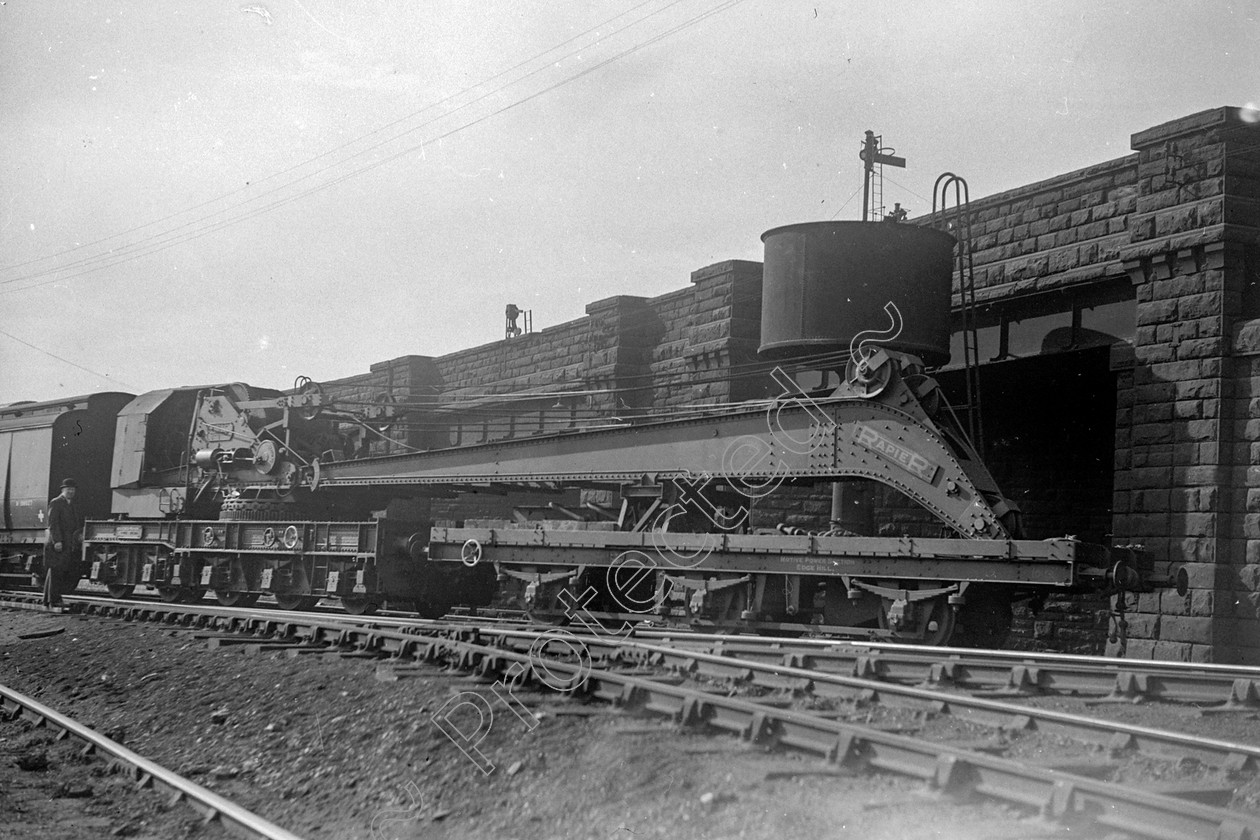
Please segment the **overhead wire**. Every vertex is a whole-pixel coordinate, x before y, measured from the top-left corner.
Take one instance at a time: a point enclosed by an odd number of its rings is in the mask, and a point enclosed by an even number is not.
[[[830,218],[834,220],[848,205],[858,193],[862,190],[862,186],[858,186],[840,206]]]
[[[262,214],[295,202],[386,164],[529,102],[686,29],[705,19],[740,4],[746,0],[725,0],[716,6],[593,65],[497,109],[393,154],[372,162],[292,196],[283,198],[212,224],[201,230],[176,235],[174,231],[212,219],[227,211],[219,211],[161,234],[149,237],[153,246],[145,246],[144,241],[128,247],[148,249],[120,255],[110,253],[87,258],[68,265],[2,281],[1,285],[60,274],[76,266],[82,267],[81,271],[12,289],[1,289],[0,293],[23,291],[54,283],[73,279],[167,250],[172,247],[189,242]],[[314,175],[305,175],[289,184],[266,192],[237,205],[243,207]],[[467,106],[461,106],[431,121],[392,138],[388,143]],[[386,144],[382,143],[347,158],[351,159]],[[674,0],[664,8],[668,8],[683,0]],[[539,68],[523,78],[534,75],[545,68]],[[475,103],[499,91],[477,98]],[[635,25],[637,21],[622,28],[619,32]],[[102,263],[88,267],[93,261]],[[332,166],[319,171],[330,171]]]
[[[152,221],[138,225],[96,240],[41,257],[14,264],[0,266],[0,271],[6,271],[45,261],[113,240],[134,232],[155,226],[224,200],[262,184],[296,171],[357,144],[366,139],[403,124],[428,111],[441,106],[532,63],[555,51],[656,1],[644,0],[635,6],[574,35],[543,51],[508,68],[419,109],[279,172],[252,179],[247,185]],[[523,77],[498,89],[496,93],[528,77]],[[366,149],[338,162],[343,162],[373,149]],[[674,0],[657,12],[670,7],[681,0]],[[571,53],[554,60],[559,61],[575,54]],[[628,26],[609,35],[616,35]],[[646,20],[649,15],[634,23]],[[333,168],[329,165],[323,171]]]
[[[576,35],[552,48],[512,67],[496,75],[463,90],[458,93],[453,94],[414,113],[370,132],[322,154],[275,174],[266,176],[262,179],[258,179],[251,183],[260,183],[296,170],[335,152],[350,147],[361,140],[401,123],[431,108],[444,103],[506,74],[556,49],[573,41],[582,36],[598,29],[598,25]],[[0,267],[0,271],[12,269],[48,260],[64,254],[69,253],[99,244],[129,233],[159,224],[184,214],[209,205],[237,194],[248,188],[242,188],[206,201],[185,210],[175,213],[154,221],[133,227],[119,233],[80,246],[76,246],[44,257],[35,258],[27,261],[6,266]],[[255,212],[249,213],[231,220],[226,223],[216,226],[204,232],[204,233],[174,242],[169,243],[164,247],[137,254],[127,255],[117,261],[117,262],[87,270],[71,276],[63,278],[56,278],[48,282],[57,282],[61,280],[72,279],[79,276],[112,267],[117,264],[135,259],[142,258],[193,239],[200,238],[200,236],[219,230],[226,226],[251,218],[255,215],[269,211],[292,201],[300,200],[313,192],[316,192],[324,188],[323,186],[314,190],[308,191],[297,196],[287,201],[283,201],[276,204],[269,205]],[[6,280],[0,280],[0,285],[38,278],[53,273],[61,272],[71,267],[95,261],[108,259],[115,255],[111,252],[104,255],[99,255],[95,257],[86,258],[78,263],[72,263],[68,265],[59,267],[23,277],[13,278]],[[744,0],[731,0],[710,11],[698,16],[690,21],[663,34],[646,43],[653,43],[661,37],[667,37],[673,34],[681,28],[684,28],[710,15],[719,13],[743,1]],[[378,163],[353,172],[325,186],[331,186],[339,183],[349,177],[353,177],[362,172],[375,167]],[[633,8],[609,19],[600,25],[604,25],[625,15],[637,10],[652,0],[645,0],[645,2],[637,5]],[[8,292],[15,292],[40,287],[49,283],[37,283],[29,286],[21,287],[16,289],[0,290],[0,294]],[[891,178],[888,178],[889,181],[923,200],[928,200],[920,194]],[[844,209],[860,189],[859,186],[832,216],[833,219]],[[442,139],[457,131],[462,130],[482,120],[478,120],[460,127],[436,139]],[[344,160],[349,160],[361,154],[374,150],[385,144],[382,143],[348,157]],[[412,147],[400,153],[394,157],[412,152],[426,144],[422,143],[420,147]],[[413,128],[402,134],[396,136],[385,142],[388,143],[417,129]],[[498,111],[497,111],[487,117],[494,116],[520,103],[516,103]],[[1250,144],[1239,147],[1244,151],[1254,148],[1257,144]],[[203,221],[227,211],[221,211],[196,221]],[[259,196],[242,203],[237,206],[243,206],[253,201],[258,200]],[[624,29],[641,22],[641,19],[617,31],[624,31]],[[331,170],[334,166],[330,166],[320,171],[326,171]],[[154,239],[167,234],[160,234],[149,238]],[[131,245],[125,247],[136,247],[137,243]],[[197,223],[196,222],[184,224],[184,226]],[[454,112],[454,110],[443,115],[444,116]],[[299,180],[299,181],[311,176],[308,175]],[[614,60],[622,56],[618,56],[610,60]],[[675,0],[675,2],[681,2],[681,0]],[[673,2],[667,5],[674,5]],[[389,160],[395,159],[392,156]],[[435,142],[431,140],[425,142]],[[554,89],[554,87],[547,90]]]
[[[926,202],[930,202],[931,200],[923,196],[914,190],[902,184],[885,174],[883,178],[898,187]],[[927,216],[931,214],[923,214]]]
[[[133,390],[140,390],[135,386],[130,385],[109,375],[86,367],[38,346],[1,329],[0,334],[27,347],[77,369],[107,380],[114,384]]]
[[[363,173],[412,152],[428,143],[436,142],[531,100],[582,77],[693,25],[713,15],[738,5],[744,0],[727,0],[715,7],[627,49],[597,64],[517,101],[455,128],[435,138],[431,138],[394,155],[360,168],[324,184],[291,197],[265,206],[218,223],[196,235],[182,235],[172,238],[174,231],[221,215],[231,209],[221,210],[147,239],[161,245],[136,253],[135,249],[143,249],[145,240],[125,246],[122,250],[132,249],[132,253],[118,254],[112,251],[65,265],[21,277],[0,281],[0,286],[51,275],[58,275],[47,281],[11,289],[0,290],[0,294],[7,292],[19,292],[58,282],[73,279],[80,276],[113,267],[132,260],[142,258],[200,237],[301,199]],[[399,125],[423,112],[446,103],[515,71],[561,48],[650,4],[651,0],[645,0],[630,9],[585,30],[536,55],[457,93],[447,97],[408,116],[395,121],[295,166],[276,174],[267,176],[254,183],[259,183],[288,174],[337,152],[346,149],[367,138]],[[496,89],[445,113],[434,119],[400,133],[382,142],[347,157],[333,165],[328,166],[236,205],[242,207],[309,178],[332,170],[335,166],[370,152],[473,104],[477,103],[494,94],[535,75],[558,61],[572,56],[647,20],[678,4],[684,0],[672,0],[660,8],[609,33],[598,38],[592,43],[548,63]],[[45,257],[5,267],[9,270],[45,261],[61,255],[106,242],[124,235],[156,225],[208,206],[242,192],[243,188],[201,203],[189,209],[108,237]],[[9,334],[5,333],[9,338],[67,364],[135,390],[139,389],[66,359]],[[66,276],[65,271],[74,266],[84,267],[82,271]],[[101,264],[88,268],[93,262]]]
[[[198,225],[281,192],[302,182],[334,170],[338,164],[331,165],[304,175],[239,203],[235,207],[217,211],[177,226],[168,231],[150,236],[118,249],[124,253],[108,252],[16,278],[0,281],[0,285],[62,274],[77,267],[84,269],[68,276],[57,276],[48,281],[10,290],[0,290],[0,294],[28,289],[76,278],[161,252],[186,243],[295,202],[389,162],[440,141],[481,121],[475,120],[438,136],[429,138],[394,155],[350,172],[293,196],[279,198],[267,204],[197,229]],[[552,66],[547,64],[511,82],[396,135],[347,157],[340,164],[381,148],[403,137],[448,117]],[[513,106],[508,106],[482,119],[492,117]],[[640,22],[636,21],[617,31],[623,31]],[[177,233],[183,228],[194,228],[184,233]],[[684,0],[672,0],[667,7]],[[580,49],[560,59],[577,54]]]
[[[673,35],[707,18],[740,4],[746,0],[725,0],[716,7],[692,18],[594,65],[483,116],[479,117],[428,141],[436,142],[522,105],[581,78]],[[422,148],[424,143],[401,150],[383,159],[374,162],[325,184],[313,188],[295,197],[295,201],[402,157]]]

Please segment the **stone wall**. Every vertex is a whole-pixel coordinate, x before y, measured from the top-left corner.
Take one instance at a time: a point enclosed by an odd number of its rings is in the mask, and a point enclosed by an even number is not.
[[[1260,130],[1233,109],[1213,109],[1133,135],[1138,154],[1139,195],[1131,225],[1131,241],[1120,253],[1137,293],[1136,363],[1117,420],[1116,533],[1144,543],[1158,554],[1185,563],[1191,588],[1184,596],[1170,590],[1141,596],[1132,622],[1128,656],[1260,664],[1260,616],[1257,580],[1260,573],[1260,519],[1251,487],[1260,487],[1255,466],[1260,440],[1252,400],[1256,326],[1256,251],[1260,236]]]
[[[629,419],[645,413],[680,412],[703,406],[771,394],[770,367],[756,360],[759,339],[761,264],[729,260],[692,273],[692,286],[652,298],[616,296],[588,304],[585,318],[439,357],[407,356],[374,365],[369,374],[323,383],[324,390],[344,401],[371,402],[383,394],[434,410],[412,419],[408,435],[393,433],[400,443],[423,447],[464,444]]]
[[[443,389],[441,376],[430,356],[407,356],[373,364],[368,373],[344,379],[320,383],[321,390],[349,409],[360,409],[393,401],[415,411],[408,424],[381,424],[382,431],[374,433],[357,426],[346,425],[341,431],[345,443],[344,457],[394,454],[411,450],[432,448],[441,444],[446,436],[435,432],[433,413]]]
[[[1121,250],[1129,241],[1128,216],[1137,208],[1137,155],[1132,155],[972,202],[972,248],[976,270],[977,300],[1004,300],[1122,275]]]

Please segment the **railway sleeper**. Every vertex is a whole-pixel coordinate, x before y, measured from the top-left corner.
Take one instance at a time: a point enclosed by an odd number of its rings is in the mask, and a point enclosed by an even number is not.
[[[1223,706],[1203,710],[1210,713],[1231,712],[1253,712],[1260,708],[1260,681],[1241,678],[1233,682],[1228,698]]]

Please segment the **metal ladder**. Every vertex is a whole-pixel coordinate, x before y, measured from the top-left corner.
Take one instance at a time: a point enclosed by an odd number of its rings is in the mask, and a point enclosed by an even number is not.
[[[981,413],[981,392],[979,370],[979,352],[975,305],[975,292],[969,190],[966,180],[947,171],[939,176],[934,185],[932,219],[941,230],[951,230],[957,239],[956,266],[961,303],[965,390],[967,403],[964,407],[967,415],[967,430],[973,447],[982,460],[984,456],[983,427]],[[949,203],[952,187],[953,205]]]

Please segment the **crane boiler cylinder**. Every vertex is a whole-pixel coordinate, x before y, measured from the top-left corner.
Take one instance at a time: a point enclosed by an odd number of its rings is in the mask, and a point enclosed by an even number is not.
[[[844,221],[805,223],[774,228],[763,234],[764,264],[760,354],[766,357],[784,359],[848,350],[855,335],[890,330],[891,320],[884,307],[891,301],[901,313],[901,332],[880,345],[918,356],[930,367],[949,361],[951,296],[954,237],[933,229],[897,223]]]

